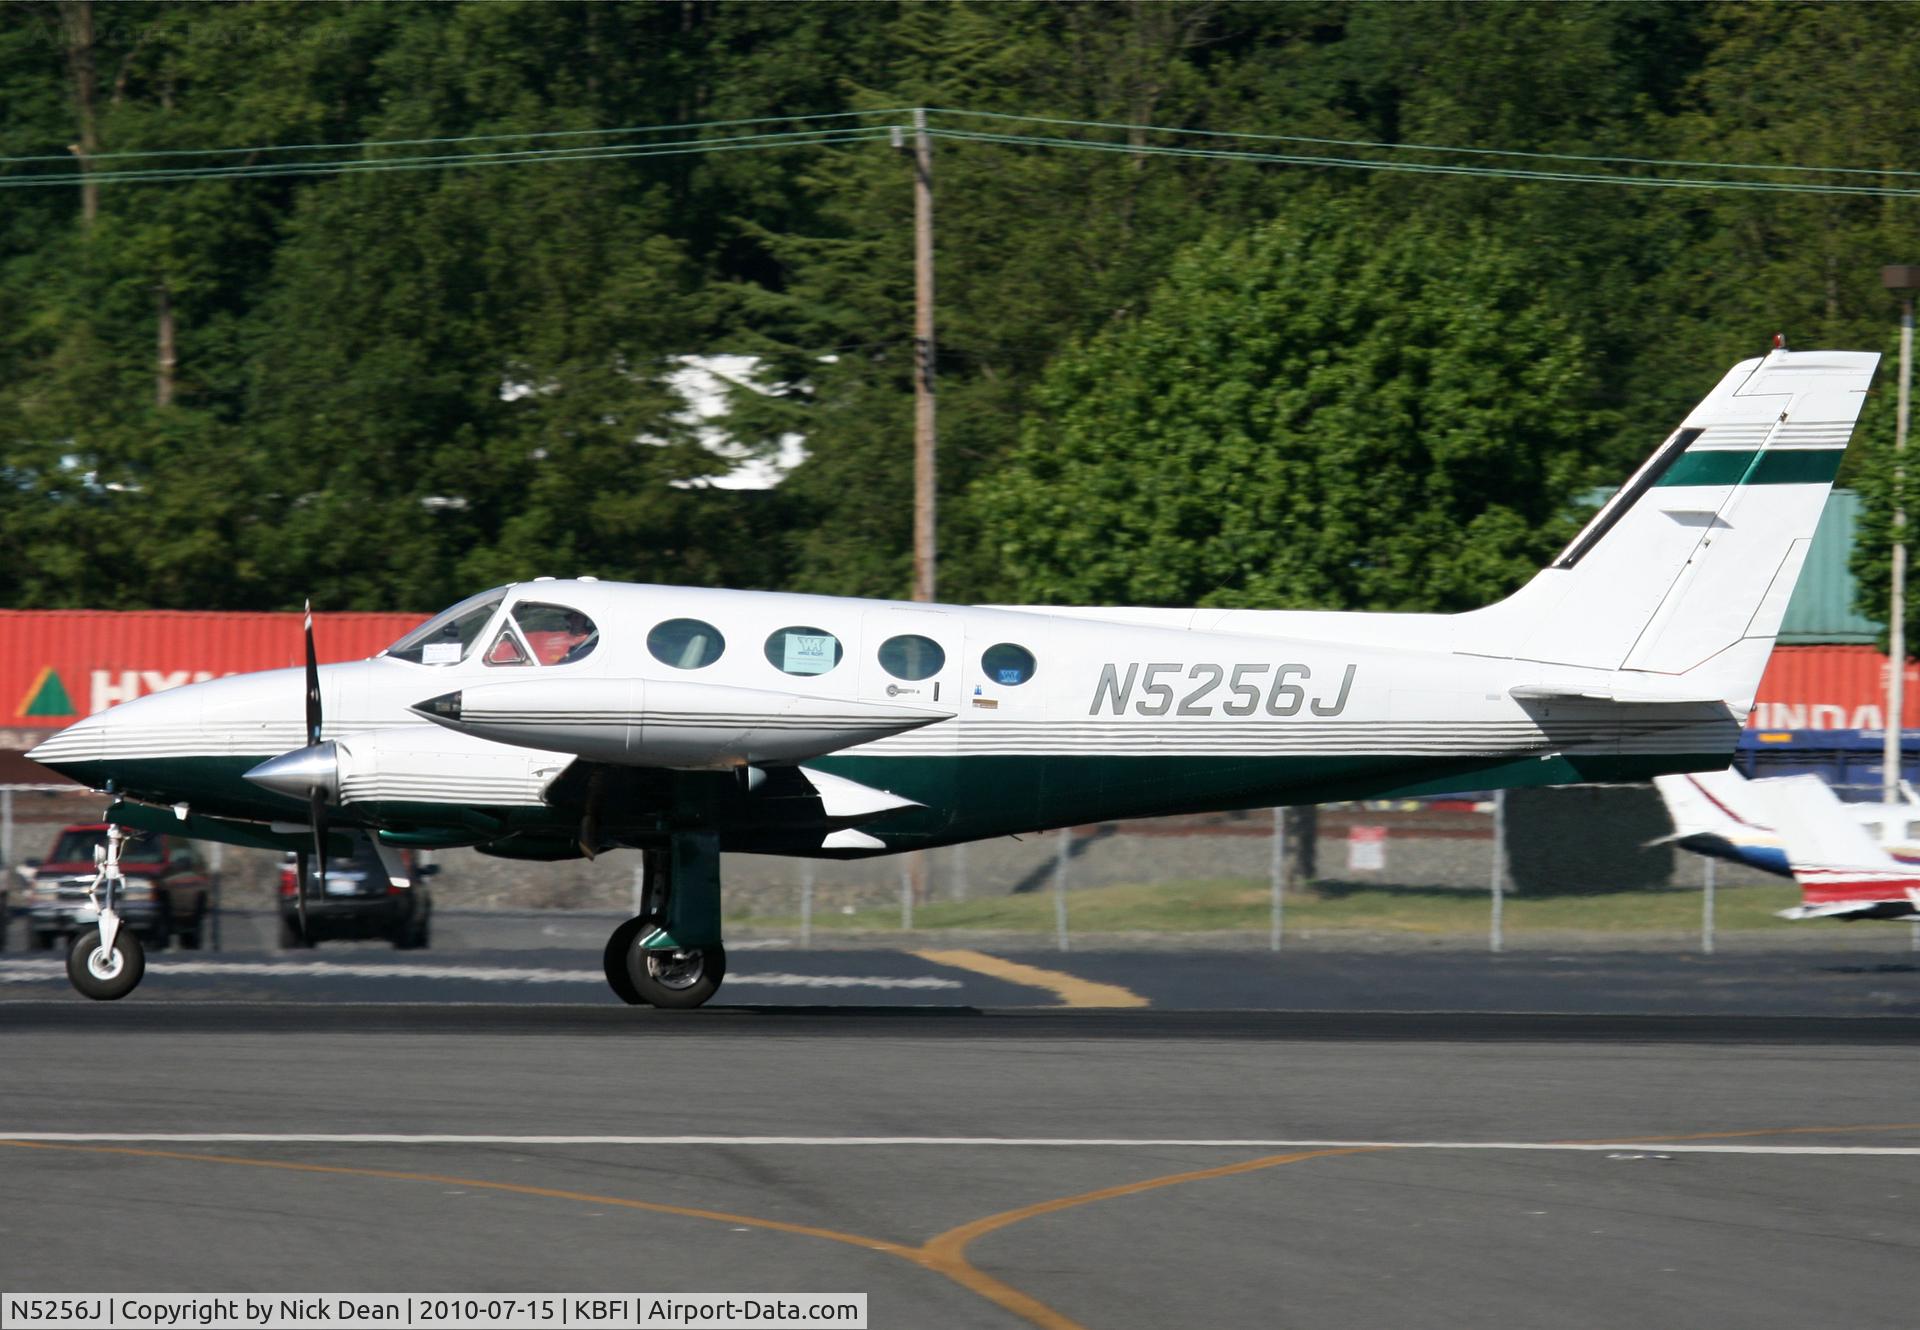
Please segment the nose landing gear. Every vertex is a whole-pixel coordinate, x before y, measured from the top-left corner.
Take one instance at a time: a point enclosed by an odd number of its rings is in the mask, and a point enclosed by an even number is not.
[[[665,850],[645,851],[643,913],[615,927],[602,957],[609,986],[626,1004],[688,1010],[702,1005],[716,994],[726,974],[726,953],[721,941],[719,856],[717,837],[707,833],[676,833]]]
[[[96,850],[97,872],[88,889],[89,904],[99,915],[98,932],[80,932],[74,940],[67,961],[67,974],[76,991],[96,1000],[116,1000],[133,991],[144,975],[144,950],[136,935],[125,929],[117,911],[118,891],[123,878],[120,861],[127,834],[117,823],[108,826],[106,847]],[[98,894],[105,888],[104,905]]]

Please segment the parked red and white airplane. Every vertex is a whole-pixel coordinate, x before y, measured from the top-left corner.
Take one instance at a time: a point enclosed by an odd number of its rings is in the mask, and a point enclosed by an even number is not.
[[[1874,841],[1863,824],[1818,776],[1805,775],[1754,781],[1752,789],[1771,810],[1771,820],[1779,832],[1793,875],[1802,888],[1802,903],[1778,913],[1788,919],[1832,918],[1847,919],[1920,920],[1920,865],[1900,862]]]
[[[1663,839],[1695,853],[1732,862],[1781,876],[1793,875],[1775,823],[1770,799],[1736,770],[1655,776],[1654,783],[1674,823],[1674,834]],[[1920,797],[1903,782],[1901,803],[1840,803],[1845,816],[1853,818],[1894,858],[1920,871],[1920,843],[1912,835],[1920,823]]]

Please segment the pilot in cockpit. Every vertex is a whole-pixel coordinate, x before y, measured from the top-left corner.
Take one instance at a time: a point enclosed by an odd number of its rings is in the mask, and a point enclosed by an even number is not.
[[[525,633],[530,647],[541,665],[561,664],[584,655],[595,636],[594,625],[583,613],[569,609],[556,616],[558,622],[551,627],[533,628],[529,625]]]

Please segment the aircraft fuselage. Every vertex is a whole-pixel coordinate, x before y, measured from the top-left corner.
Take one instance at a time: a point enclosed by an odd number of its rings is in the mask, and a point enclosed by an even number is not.
[[[1740,722],[1724,705],[1637,706],[1514,697],[1513,689],[1606,678],[1603,672],[1467,654],[1421,640],[1451,621],[1441,617],[1196,611],[1132,613],[1158,622],[1105,622],[1091,612],[984,608],[544,579],[509,587],[456,651],[423,650],[321,667],[325,738],[341,746],[341,821],[385,829],[399,844],[481,844],[538,858],[571,854],[590,804],[594,832],[611,843],[643,843],[675,824],[712,826],[727,849],[837,856],[907,849],[1106,819],[1580,780],[1621,780],[1724,764]],[[303,801],[246,780],[248,770],[301,744],[301,672],[287,669],[216,680],[125,703],[50,740],[37,759],[91,785],[213,819],[291,822],[303,818]],[[907,803],[861,826],[860,844],[828,845],[804,790],[754,774],[794,767],[837,775]],[[523,606],[576,613],[596,635],[584,655],[542,664],[539,634],[516,630]],[[1342,620],[1376,641],[1342,641],[1317,635]]]

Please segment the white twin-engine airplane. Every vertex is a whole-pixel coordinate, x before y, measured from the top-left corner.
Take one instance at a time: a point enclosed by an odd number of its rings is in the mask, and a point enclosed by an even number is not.
[[[1098,820],[1511,786],[1626,780],[1727,766],[1878,358],[1874,353],[1780,351],[1736,365],[1558,557],[1508,600],[1459,615],[1229,610],[951,606],[544,579],[484,592],[445,611],[372,660],[317,668],[291,669],[220,679],[130,701],[63,731],[32,752],[34,759],[114,796],[110,823],[248,845],[344,853],[343,828],[370,829],[399,877],[401,847],[474,846],[489,854],[547,861],[628,846],[646,854],[646,910],[614,930],[604,953],[609,984],[626,1002],[690,1008],[710,999],[722,980],[720,852],[842,857],[890,853]],[[77,940],[67,970],[83,994],[119,998],[137,984],[143,959],[113,909],[119,840],[110,836],[100,931]]]

